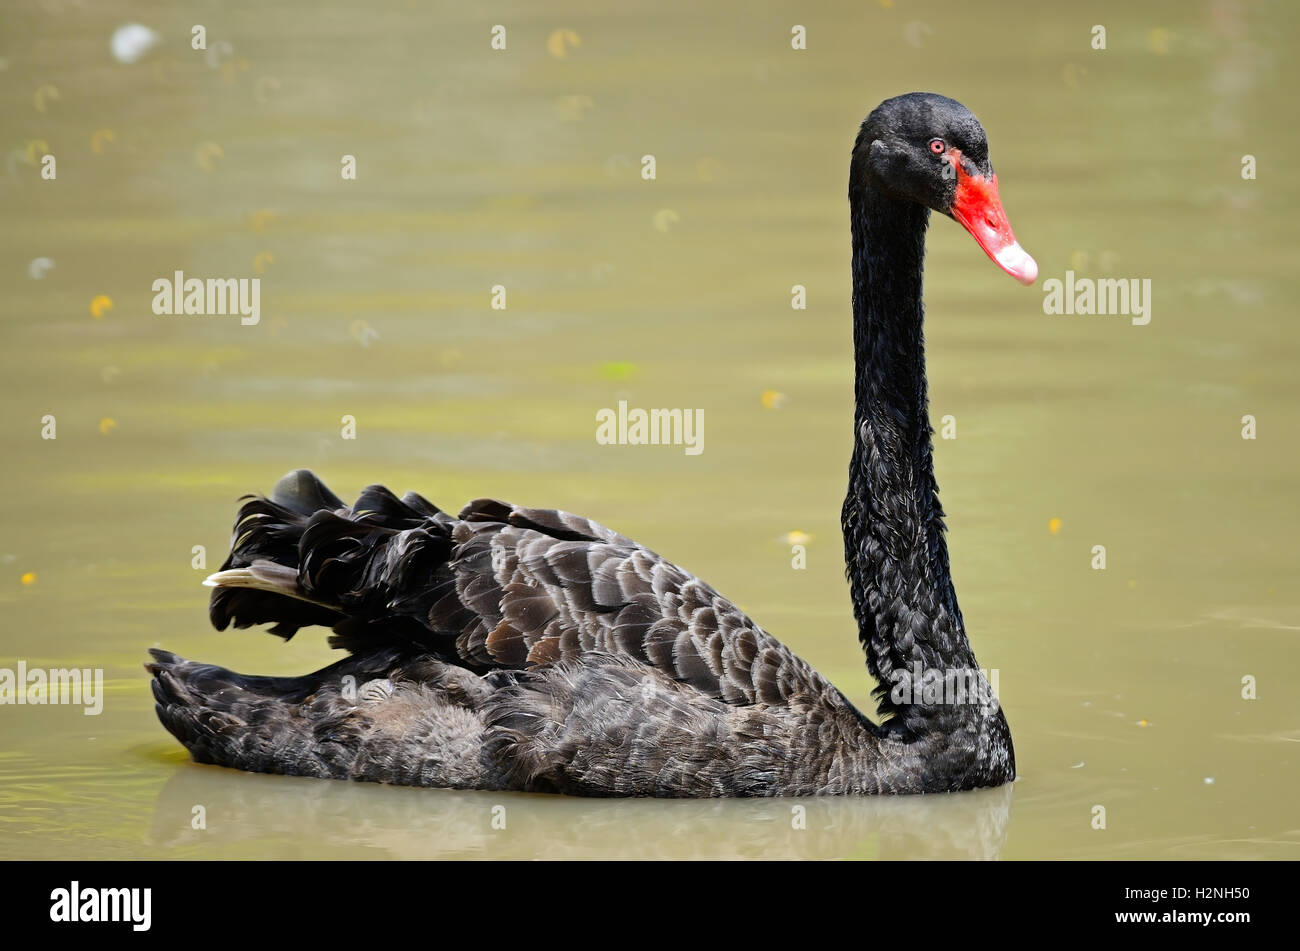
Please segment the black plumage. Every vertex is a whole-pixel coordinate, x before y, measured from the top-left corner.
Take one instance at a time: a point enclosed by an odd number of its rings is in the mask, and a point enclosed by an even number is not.
[[[856,405],[854,446],[842,519],[852,600],[869,669],[878,680],[879,724],[862,715],[838,690],[704,582],[620,534],[573,514],[478,499],[453,517],[414,493],[401,498],[373,485],[348,507],[305,469],[286,475],[269,497],[247,499],[236,520],[230,557],[212,580],[211,620],[218,629],[265,624],[285,639],[308,625],[326,625],[349,658],[304,678],[248,677],[155,650],[151,670],[159,718],[198,760],[257,771],[440,787],[550,791],[597,796],[751,796],[952,791],[1001,784],[1016,775],[1009,730],[975,663],[953,590],[931,457],[922,332],[921,271],[929,204],[953,201],[933,167],[896,158],[912,139],[959,138],[990,176],[982,128],[952,100],[915,94],[885,102],[862,124],[850,174]],[[979,697],[967,703],[892,696],[889,688],[916,669],[968,673]],[[891,143],[890,163],[875,163],[882,140]]]

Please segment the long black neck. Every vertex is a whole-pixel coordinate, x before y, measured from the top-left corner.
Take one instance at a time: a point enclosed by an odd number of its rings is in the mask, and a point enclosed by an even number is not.
[[[853,607],[870,670],[880,683],[877,693],[881,713],[921,729],[933,708],[906,700],[899,702],[889,695],[902,672],[975,668],[951,580],[941,511],[933,469],[923,338],[922,269],[929,210],[918,204],[889,197],[860,186],[851,191],[855,385],[855,439],[842,522]]]

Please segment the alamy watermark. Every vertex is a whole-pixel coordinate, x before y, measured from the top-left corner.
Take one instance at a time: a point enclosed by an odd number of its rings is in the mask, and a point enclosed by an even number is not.
[[[56,888],[51,893],[50,920],[57,923],[97,923],[128,922],[135,932],[150,931],[152,890],[148,887],[118,888],[95,888],[83,887],[74,879],[68,888]]]
[[[26,661],[19,661],[16,669],[0,668],[0,705],[82,705],[84,715],[99,715],[103,707],[103,669],[28,668]]]
[[[152,283],[152,290],[156,293],[151,305],[155,315],[227,316],[240,315],[242,325],[256,325],[260,320],[260,278],[185,278],[183,271],[174,271],[173,278],[159,278]]]
[[[1043,282],[1044,295],[1043,312],[1049,315],[1131,316],[1131,324],[1138,326],[1147,325],[1151,319],[1151,280],[1132,278],[1076,278],[1073,270],[1067,270],[1064,281],[1053,278]]]
[[[978,705],[984,713],[995,713],[1000,707],[997,695],[1000,669],[992,668],[987,671],[975,668],[924,669],[918,660],[909,667],[895,670],[889,675],[892,683],[889,695],[891,702],[898,705]]]
[[[698,455],[703,452],[704,409],[629,409],[626,401],[620,400],[617,409],[603,408],[596,412],[596,442],[601,445],[682,445],[686,455]]]

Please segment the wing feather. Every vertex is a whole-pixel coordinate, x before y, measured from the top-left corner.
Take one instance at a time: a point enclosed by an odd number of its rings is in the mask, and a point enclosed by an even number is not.
[[[493,499],[478,499],[453,517],[416,494],[399,497],[380,486],[367,487],[352,507],[346,507],[310,474],[295,473],[270,498],[249,501],[241,511],[229,567],[240,567],[260,558],[297,568],[297,589],[321,607],[288,611],[293,598],[265,592],[222,592],[213,596],[213,623],[261,623],[283,610],[280,632],[287,637],[302,623],[333,623],[335,644],[355,651],[414,641],[444,660],[480,673],[577,662],[597,653],[652,667],[706,696],[735,705],[814,705],[839,694],[807,665],[710,586],[636,542],[593,521],[564,511],[521,507]]]

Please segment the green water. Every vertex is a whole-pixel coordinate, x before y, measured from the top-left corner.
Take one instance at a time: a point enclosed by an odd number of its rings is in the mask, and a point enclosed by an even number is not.
[[[4,514],[0,539],[0,666],[102,668],[106,686],[101,716],[70,706],[0,706],[0,857],[1299,857],[1300,724],[1296,518],[1295,148],[1296,8],[1281,2],[1010,4],[1004,14],[961,3],[547,3],[497,2],[491,12],[439,3],[48,3],[0,9],[0,311]],[[995,268],[958,226],[937,219],[928,244],[927,318],[933,422],[952,415],[957,435],[935,446],[957,589],[981,666],[996,668],[1021,774],[1012,788],[956,796],[823,802],[621,802],[388,788],[252,775],[193,764],[156,721],[142,659],[152,645],[247,672],[298,675],[334,659],[317,630],[286,644],[258,632],[211,632],[201,578],[224,557],[237,498],[307,465],[347,498],[371,481],[421,492],[449,509],[481,495],[582,512],[701,574],[865,707],[870,696],[843,580],[838,517],[852,432],[846,165],[858,122],[881,99],[913,88],[944,92],[970,105],[987,127],[1009,217],[1046,280],[1066,273],[1151,280],[1151,319],[1044,316],[1042,285],[1026,290]],[[261,321],[154,315],[151,282],[179,270],[196,277],[261,277]],[[704,409],[704,450],[597,445],[594,413],[618,403]],[[130,66],[110,57],[112,30],[134,20],[159,31],[164,43]],[[793,570],[789,532],[807,533],[807,568]],[[49,151],[58,163],[52,182],[27,161]],[[194,23],[207,26],[208,54],[189,48]],[[507,50],[490,50],[492,25],[507,26]],[[790,48],[792,25],[807,27],[807,50]],[[807,287],[807,310],[790,308],[794,284]],[[1107,50],[1091,49],[1093,25],[1107,27]],[[357,179],[341,179],[342,156],[356,156]],[[1256,156],[1257,179],[1242,180],[1244,154]],[[1256,418],[1257,439],[1241,439],[1243,415]],[[491,308],[493,285],[507,288],[506,309]],[[341,439],[342,417],[355,417],[357,439]]]

